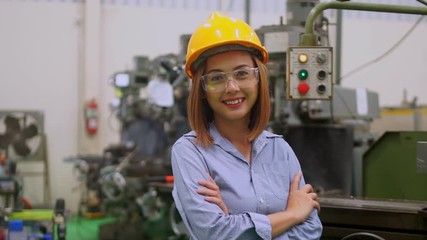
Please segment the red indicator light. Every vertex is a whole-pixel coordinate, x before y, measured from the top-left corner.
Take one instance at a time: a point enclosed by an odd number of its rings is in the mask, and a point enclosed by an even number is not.
[[[298,92],[303,95],[304,95],[309,91],[310,87],[306,82],[301,82],[298,86]]]

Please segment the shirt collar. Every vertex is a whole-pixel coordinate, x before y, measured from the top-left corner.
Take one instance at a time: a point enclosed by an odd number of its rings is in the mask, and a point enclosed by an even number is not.
[[[209,131],[214,140],[213,144],[217,145],[221,147],[230,152],[234,152],[236,150],[235,149],[229,141],[221,135],[216,127],[212,121],[210,124],[209,122]],[[282,135],[278,135],[264,130],[253,142],[253,150],[255,154],[260,152],[264,147],[267,143],[269,139],[278,137],[280,138],[284,137]],[[196,137],[196,133],[195,131],[191,131],[183,136],[190,137]]]
[[[214,140],[214,144],[219,146],[230,152],[234,151],[235,149],[231,143],[225,138],[221,135],[216,127],[212,121],[209,125],[209,131]],[[256,152],[255,153],[255,154],[261,151],[265,146],[270,138],[282,137],[283,136],[279,135],[264,130],[258,137],[254,139],[252,146],[252,151]]]
[[[229,151],[233,151],[232,145],[229,140],[228,140],[221,135],[213,122],[212,122],[210,123],[209,124],[209,131],[214,140],[213,144],[217,145],[224,148],[225,150]]]

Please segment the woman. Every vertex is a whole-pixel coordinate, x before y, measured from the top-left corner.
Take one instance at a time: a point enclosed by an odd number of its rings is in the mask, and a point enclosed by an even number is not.
[[[265,131],[270,115],[270,101],[267,70],[265,64],[268,59],[268,53],[261,44],[255,32],[245,22],[213,12],[208,20],[196,30],[189,41],[186,66],[187,75],[193,80],[187,104],[189,123],[193,131],[180,138],[172,147],[172,159],[173,173],[175,178],[173,196],[178,210],[190,234],[192,239],[204,240],[211,239],[221,240],[238,239],[320,239],[322,228],[316,209],[321,210],[316,195],[310,185],[304,184],[299,163],[293,151],[281,136]]]

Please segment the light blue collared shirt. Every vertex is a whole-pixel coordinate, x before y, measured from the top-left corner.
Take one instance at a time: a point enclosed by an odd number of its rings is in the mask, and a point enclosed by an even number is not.
[[[181,137],[174,145],[172,149],[172,163],[174,179],[173,197],[177,208],[190,234],[192,239],[203,240],[229,240],[240,239],[244,240],[257,239],[271,240],[272,229],[267,215],[273,213],[286,210],[290,184],[297,171],[301,170],[299,163],[292,149],[281,136],[265,131],[253,141],[252,162],[250,166],[241,153],[225,138],[221,136],[214,125],[210,123],[210,132],[215,141],[211,147],[205,148],[195,143],[196,133],[193,131]],[[293,227],[274,239],[278,240],[297,239],[309,240],[314,239],[320,239],[322,231],[322,225],[318,217],[317,210],[313,210],[308,219],[304,222]],[[197,181],[203,179],[208,180],[208,174],[213,178],[219,187],[224,201],[230,211],[229,215],[224,214],[222,210],[215,204],[206,202],[203,196],[197,193],[196,189],[201,188]],[[300,183],[300,187],[305,184],[303,178]]]

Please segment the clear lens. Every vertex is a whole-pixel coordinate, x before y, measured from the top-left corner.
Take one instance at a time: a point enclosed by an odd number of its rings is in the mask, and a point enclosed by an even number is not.
[[[246,88],[254,86],[258,83],[258,68],[244,67],[231,72],[213,72],[202,76],[202,84],[205,91],[214,92],[218,92],[223,91],[226,87],[229,81],[230,75],[239,88]]]

